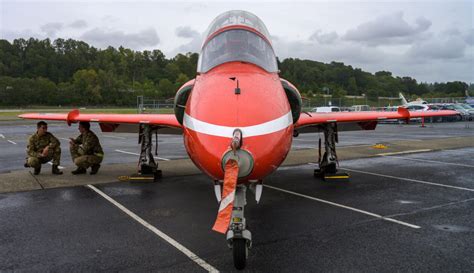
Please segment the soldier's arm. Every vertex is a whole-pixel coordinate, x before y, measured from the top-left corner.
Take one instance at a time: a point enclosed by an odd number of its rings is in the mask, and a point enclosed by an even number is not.
[[[55,149],[55,148],[60,146],[60,142],[59,141],[54,135],[50,134],[50,143],[49,145],[51,149]]]
[[[82,135],[80,135],[74,139],[74,143],[79,145],[82,144]]]
[[[31,157],[38,157],[39,153],[36,151],[35,150],[34,140],[32,136],[31,136],[28,141],[27,148],[27,155]]]
[[[92,134],[88,134],[84,142],[82,147],[85,154],[90,155],[94,154],[94,150],[95,148],[99,143],[98,137]]]

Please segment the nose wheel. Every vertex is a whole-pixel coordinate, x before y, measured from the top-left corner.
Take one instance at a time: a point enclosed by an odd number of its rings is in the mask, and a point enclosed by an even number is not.
[[[248,255],[248,251],[247,240],[245,239],[234,239],[232,243],[233,259],[235,268],[239,270],[241,270],[245,268]]]
[[[236,269],[241,270],[245,268],[248,256],[248,252],[251,247],[252,243],[252,239],[251,232],[247,229],[246,220],[244,216],[244,208],[246,204],[246,185],[237,185],[236,189],[235,198],[229,229],[226,236],[229,248],[231,248],[233,253],[233,257],[234,265]]]

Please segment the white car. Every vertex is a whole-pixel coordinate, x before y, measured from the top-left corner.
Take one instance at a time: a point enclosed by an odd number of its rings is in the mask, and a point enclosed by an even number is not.
[[[311,108],[311,112],[322,113],[336,112],[340,112],[340,108],[336,106],[326,106],[322,107],[316,107],[312,109]]]
[[[407,105],[406,108],[410,111],[418,112],[422,111],[426,111],[430,110],[430,107],[428,105],[424,104],[414,104],[412,105]]]

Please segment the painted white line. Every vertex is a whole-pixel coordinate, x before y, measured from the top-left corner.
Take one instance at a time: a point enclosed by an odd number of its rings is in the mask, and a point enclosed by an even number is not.
[[[399,177],[388,175],[358,170],[345,168],[340,168],[340,169],[352,172],[354,172],[366,174],[383,177],[412,182],[425,184],[435,186],[450,188],[474,192],[474,189],[461,187],[454,186],[443,184],[436,183],[425,181],[413,179]]]
[[[412,228],[418,229],[422,227],[415,225],[411,224],[391,218],[382,216],[380,215],[369,212],[355,208],[336,203],[321,199],[306,195],[287,190],[267,185],[263,185],[266,187],[294,195],[305,198],[320,202],[338,207],[350,210],[357,212],[377,218],[383,220],[395,223],[406,226]]]
[[[431,149],[421,149],[417,150],[410,150],[398,152],[394,152],[384,153],[377,154],[377,155],[382,156],[395,155],[406,154],[415,153],[428,152],[433,150]]]
[[[117,149],[114,151],[126,154],[136,155],[139,156],[140,154],[132,152],[122,151],[124,150],[117,150]]]
[[[17,143],[13,141],[9,140],[6,140],[10,143],[16,145]]]
[[[70,139],[66,138],[63,138],[59,137],[59,139],[67,141],[71,140]]]
[[[66,168],[62,166],[58,166],[58,169],[64,169]],[[53,163],[51,162],[46,162],[50,165],[53,165]]]
[[[387,157],[410,160],[423,162],[436,163],[446,165],[450,165],[467,167],[474,168],[474,166],[472,165],[463,164],[457,163],[445,162],[430,160],[414,158],[407,157],[393,156],[387,156]]]
[[[129,152],[121,150],[116,150],[114,151],[126,154],[129,154],[139,156],[141,155],[138,153]],[[155,156],[154,158],[159,159],[165,161],[170,161],[170,159],[159,157]]]
[[[2,134],[0,134],[0,138],[5,139],[5,136]]]
[[[294,148],[305,149],[313,149],[317,148],[316,146],[304,145],[292,144],[293,149]]]
[[[97,193],[105,199],[117,207],[133,219],[148,229],[167,242],[184,254],[194,262],[209,272],[218,272],[218,270],[199,257],[188,249],[172,238],[144,220],[134,213],[107,195],[103,192],[92,185],[88,184],[87,187],[88,187]]]
[[[115,136],[102,134],[103,137],[113,138],[118,139],[127,139],[125,137]]]

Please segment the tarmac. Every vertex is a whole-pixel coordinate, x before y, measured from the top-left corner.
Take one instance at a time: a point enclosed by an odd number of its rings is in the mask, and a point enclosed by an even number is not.
[[[389,272],[398,271],[421,272],[474,272],[474,224],[474,125],[466,122],[430,124],[424,129],[417,125],[382,125],[374,131],[340,133],[338,151],[341,170],[352,174],[349,183],[328,183],[313,177],[317,152],[318,134],[301,135],[293,141],[293,149],[282,166],[266,180],[260,205],[256,203],[250,190],[247,197],[246,217],[253,236],[253,246],[249,253],[247,271],[256,272],[319,271],[330,272]],[[32,123],[0,123],[0,194],[0,271],[75,271],[187,272],[204,271],[234,271],[231,251],[227,248],[224,236],[211,230],[218,208],[212,187],[212,181],[200,172],[187,158],[179,136],[164,136],[159,138],[159,155],[163,178],[159,183],[140,183],[118,182],[118,176],[135,172],[138,148],[135,135],[129,134],[99,135],[106,152],[106,160],[98,175],[73,176],[68,172],[73,169],[64,150],[63,176],[52,176],[47,164],[39,176],[33,176],[28,170],[21,167],[27,135],[33,130]],[[65,139],[77,133],[77,129],[51,123],[50,131]],[[384,144],[387,149],[374,149],[374,144]]]

